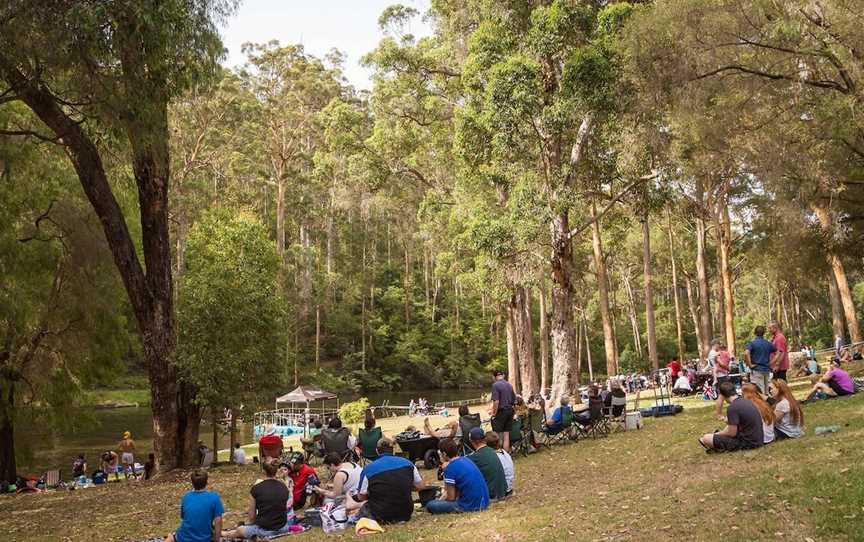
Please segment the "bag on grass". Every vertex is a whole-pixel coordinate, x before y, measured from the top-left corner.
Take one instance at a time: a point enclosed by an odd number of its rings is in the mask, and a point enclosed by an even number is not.
[[[322,526],[325,533],[331,533],[344,530],[347,523],[347,514],[345,506],[341,504],[331,503],[326,503],[320,510],[320,514]]]

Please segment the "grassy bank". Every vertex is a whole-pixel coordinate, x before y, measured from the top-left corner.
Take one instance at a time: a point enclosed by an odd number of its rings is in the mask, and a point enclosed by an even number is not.
[[[386,534],[374,537],[378,541],[444,540],[470,537],[491,540],[726,540],[864,540],[864,395],[806,405],[806,438],[776,443],[758,450],[724,455],[705,455],[695,437],[719,427],[708,404],[693,402],[680,416],[647,420],[643,430],[553,448],[517,461],[516,495],[504,503],[495,504],[489,512],[436,518],[419,512],[409,524],[388,527]],[[69,493],[56,493],[0,498],[0,531],[11,541],[107,540],[134,540],[169,532],[178,524],[179,498],[187,489],[186,474],[177,474],[155,482],[120,484]],[[226,523],[241,521],[250,485],[259,473],[254,466],[218,468],[211,475],[211,487],[221,493],[226,507]],[[839,433],[814,437],[815,426],[840,425]],[[301,540],[321,539],[319,530],[297,538]],[[432,482],[435,472],[420,471]]]
[[[136,404],[142,407],[150,405],[150,392],[149,388],[136,388],[132,389],[103,389],[85,391],[84,404],[88,406],[100,407],[98,406],[129,405]]]

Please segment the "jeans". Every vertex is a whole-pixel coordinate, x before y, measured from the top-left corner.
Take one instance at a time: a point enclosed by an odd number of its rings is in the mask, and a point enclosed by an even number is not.
[[[427,512],[434,514],[459,513],[461,510],[456,501],[438,500],[431,500],[426,505]]]
[[[262,538],[273,537],[286,534],[290,531],[291,523],[287,522],[281,528],[273,530],[265,530],[256,525],[246,525],[242,526],[244,538],[251,538],[255,537]]]

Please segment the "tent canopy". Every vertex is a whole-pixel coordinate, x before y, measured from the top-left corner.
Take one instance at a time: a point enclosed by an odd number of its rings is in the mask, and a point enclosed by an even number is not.
[[[325,391],[309,387],[299,386],[296,389],[276,399],[277,404],[280,403],[305,403],[322,400],[338,399],[338,395]]]

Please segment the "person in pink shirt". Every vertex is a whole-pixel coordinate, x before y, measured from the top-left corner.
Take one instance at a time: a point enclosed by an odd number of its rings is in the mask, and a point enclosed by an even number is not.
[[[787,372],[789,365],[788,347],[786,339],[779,325],[776,321],[772,321],[767,325],[772,335],[772,343],[777,350],[772,357],[770,365],[773,373],[773,378],[786,380]]]
[[[729,377],[731,362],[731,357],[724,343],[718,343],[718,354],[713,369],[714,385],[719,386],[722,382],[729,381]],[[722,413],[724,401],[723,397],[718,394],[715,406],[715,415],[718,419],[725,420]]]
[[[849,374],[841,368],[839,360],[834,359],[831,363],[830,370],[824,375],[820,381],[815,384],[807,398],[807,401],[812,400],[817,392],[822,392],[830,397],[835,397],[855,394],[855,385]]]

